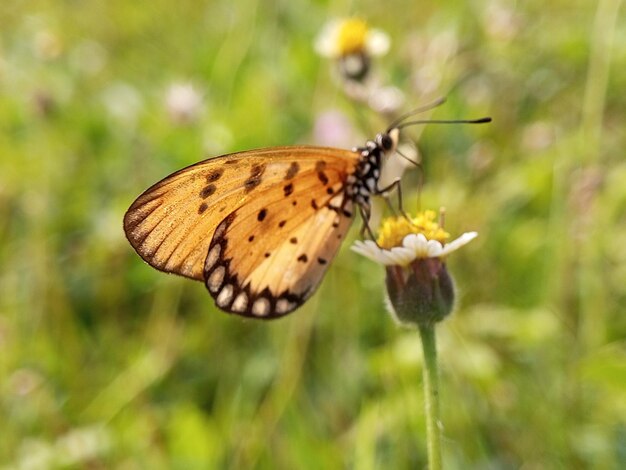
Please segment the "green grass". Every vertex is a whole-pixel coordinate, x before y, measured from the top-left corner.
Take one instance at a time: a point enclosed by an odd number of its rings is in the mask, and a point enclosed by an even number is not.
[[[457,49],[433,72],[449,102],[432,115],[439,118],[493,116],[490,126],[429,126],[418,137],[426,179],[421,205],[447,208],[447,227],[454,234],[477,229],[479,238],[449,260],[459,293],[458,310],[438,328],[444,464],[446,468],[618,468],[626,459],[626,95],[626,19],[620,0],[592,2],[366,2],[229,2],[27,1],[3,0],[0,13],[0,468],[357,468],[424,468],[426,460],[420,343],[417,332],[396,328],[383,307],[383,269],[343,248],[317,294],[299,312],[273,323],[246,321],[219,313],[203,285],[157,272],[142,262],[125,240],[121,217],[136,195],[167,174],[210,155],[257,147],[311,142],[315,120],[324,110],[340,109],[363,138],[385,126],[385,119],[346,98],[331,73],[331,63],[315,55],[311,43],[327,18],[357,13],[391,35],[391,51],[375,63],[382,80],[405,91],[407,109],[425,102],[415,86],[416,78],[445,51],[445,37],[456,37]],[[204,93],[203,114],[186,127],[172,123],[163,104],[165,90],[175,81],[191,81]],[[405,201],[414,211],[417,171],[405,175]]]

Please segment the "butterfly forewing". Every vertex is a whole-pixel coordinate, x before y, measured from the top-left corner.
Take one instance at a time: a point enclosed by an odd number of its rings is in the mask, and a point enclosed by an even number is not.
[[[317,159],[313,172],[309,171],[294,179],[284,181],[279,185],[271,187],[227,217],[215,232],[206,261],[205,276],[207,287],[221,309],[242,315],[269,318],[285,315],[300,306],[314,292],[335,255],[352,221],[352,202],[343,191],[347,174],[344,160]]]
[[[324,273],[318,269],[291,268],[290,249],[280,247],[291,239],[286,234],[309,227],[313,231],[328,225],[334,231],[340,227],[332,227],[336,211],[325,208],[325,201],[342,196],[343,183],[358,163],[358,154],[346,150],[304,146],[300,147],[280,147],[237,153],[204,161],[172,174],[143,193],[131,206],[124,218],[124,228],[129,241],[142,258],[157,269],[204,281],[205,260],[212,242],[222,236],[226,243],[219,259],[230,264],[229,275],[237,275],[239,290],[249,286],[251,295],[257,295],[263,279],[268,280],[267,287],[275,298],[272,309],[286,312],[283,301],[276,307],[278,291],[284,292],[287,285],[300,286]],[[301,236],[311,248],[335,252],[339,244],[328,246],[304,232]],[[265,225],[259,213],[264,207],[273,212]],[[288,297],[293,300],[304,293],[299,287]],[[283,227],[271,226],[270,221],[279,222],[286,221]],[[274,221],[279,213],[286,214],[284,219]],[[257,245],[248,241],[251,235],[258,241]],[[321,240],[330,243],[333,235],[327,234],[328,239]],[[312,204],[313,196],[319,199],[319,204]],[[253,256],[247,256],[254,245]],[[271,256],[265,259],[268,248]],[[218,302],[221,289],[215,296]],[[289,276],[281,276],[289,269]],[[320,282],[309,282],[314,287]]]

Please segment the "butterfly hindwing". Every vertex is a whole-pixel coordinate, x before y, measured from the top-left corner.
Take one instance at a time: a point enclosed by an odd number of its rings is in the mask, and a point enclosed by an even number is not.
[[[214,234],[205,265],[205,276],[207,288],[220,308],[233,313],[260,318],[275,318],[291,313],[313,294],[339,247],[352,221],[352,202],[343,191],[347,174],[340,161],[317,160],[313,171],[268,189],[226,217]]]
[[[347,150],[304,146],[294,147],[279,147],[236,153],[203,161],[172,174],[146,191],[131,205],[124,218],[124,229],[131,244],[143,259],[157,269],[181,275],[198,280],[204,280],[203,268],[211,242],[221,223],[231,214],[235,214],[252,203],[262,200],[268,205],[273,204],[285,205],[289,182],[303,181],[299,186],[305,189],[305,183],[326,189],[321,180],[320,162],[325,162],[344,176],[353,172],[359,156]],[[258,235],[272,237],[272,231]]]

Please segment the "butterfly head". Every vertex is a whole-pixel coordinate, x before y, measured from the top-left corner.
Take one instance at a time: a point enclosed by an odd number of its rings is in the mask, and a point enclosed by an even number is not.
[[[377,145],[384,153],[388,155],[392,153],[396,150],[398,144],[400,132],[398,128],[392,128],[385,132],[377,134],[375,141]]]

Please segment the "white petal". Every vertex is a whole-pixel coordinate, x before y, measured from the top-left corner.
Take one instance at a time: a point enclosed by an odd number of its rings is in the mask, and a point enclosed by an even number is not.
[[[381,264],[387,266],[396,264],[395,261],[394,257],[391,252],[388,251],[383,249],[384,250],[380,250],[379,255],[380,260]]]
[[[427,240],[423,234],[410,234],[404,237],[402,247],[394,247],[389,250],[379,248],[375,242],[370,240],[360,241],[356,241],[351,248],[355,252],[360,254],[379,264],[387,265],[406,266],[416,259],[425,258],[438,258],[446,255],[452,252],[471,241],[478,235],[477,232],[467,232],[455,240],[443,246],[439,241],[433,240]]]
[[[478,236],[478,232],[466,232],[459,237],[453,241],[445,245],[440,255],[441,256],[445,256],[463,246]]]
[[[409,249],[405,247],[393,247],[390,251],[385,250],[389,259],[393,262],[389,265],[401,265],[399,266],[408,265],[414,258],[414,253]]]
[[[379,264],[385,264],[386,259],[383,255],[383,250],[379,249],[374,241],[369,240],[364,241],[356,241],[351,248],[355,252],[360,254]]]
[[[427,241],[426,237],[421,233],[419,234],[410,234],[404,237],[403,241],[403,245],[408,248],[411,249],[414,255],[414,259],[419,258],[424,258],[428,256],[428,252]]]
[[[443,250],[443,246],[442,245],[439,241],[433,240],[429,240],[427,243],[427,257],[431,258],[434,257],[440,257]]]
[[[390,47],[390,39],[388,35],[382,31],[377,29],[372,29],[368,31],[366,42],[366,48],[369,53],[374,56],[380,55],[384,55],[388,51]]]
[[[316,38],[314,44],[315,51],[321,56],[331,58],[335,58],[339,56],[338,41],[338,35],[342,22],[337,19],[327,22]]]

